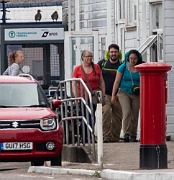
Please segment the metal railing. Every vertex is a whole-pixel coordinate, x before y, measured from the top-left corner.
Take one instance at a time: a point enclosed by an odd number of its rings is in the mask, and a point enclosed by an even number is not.
[[[153,47],[154,43],[155,44],[157,48],[156,51],[156,57],[157,61],[162,61],[163,59],[163,34],[160,32],[158,32],[157,35],[153,35],[149,36],[146,40],[138,49],[139,52],[143,55],[149,48]]]
[[[63,102],[62,103],[60,107],[61,108],[56,110],[61,121],[64,132],[64,144],[72,144],[73,146],[77,145],[78,146],[87,146],[87,149],[89,154],[93,154],[94,157],[96,157],[95,150],[95,144],[94,123],[94,117],[92,99],[91,93],[88,88],[84,82],[81,78],[74,78],[65,80],[59,82],[54,98],[59,99]],[[74,95],[72,91],[72,84],[74,80],[76,87],[80,87],[76,89],[78,95],[80,92],[80,97],[74,97]]]

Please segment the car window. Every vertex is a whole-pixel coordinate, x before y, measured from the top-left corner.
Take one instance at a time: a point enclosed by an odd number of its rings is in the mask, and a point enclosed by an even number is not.
[[[49,105],[48,101],[41,88],[38,84],[30,83],[12,83],[6,84],[8,83],[2,83],[4,84],[0,84],[0,106],[44,106],[48,107]]]

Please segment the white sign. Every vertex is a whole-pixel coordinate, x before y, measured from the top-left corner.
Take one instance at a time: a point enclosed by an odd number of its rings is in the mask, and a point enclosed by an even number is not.
[[[51,15],[56,11],[57,11],[58,15],[58,19],[55,21],[59,22],[62,22],[62,6],[50,6],[45,4],[45,5],[37,7],[27,7],[26,8],[24,4],[23,6],[25,7],[17,7],[18,6],[17,4],[15,9],[15,3],[13,8],[11,8],[9,7],[7,12],[6,13],[6,22],[8,23],[15,22],[19,23],[20,22],[36,22],[35,18],[35,14],[36,16],[38,10],[40,10],[41,17],[40,22],[53,22]],[[1,18],[3,13],[1,10],[0,12],[0,16]],[[3,21],[1,20],[0,20],[1,23]]]
[[[19,28],[17,29],[5,29],[5,41],[17,41],[21,40],[25,41],[38,40],[64,40],[64,28]]]

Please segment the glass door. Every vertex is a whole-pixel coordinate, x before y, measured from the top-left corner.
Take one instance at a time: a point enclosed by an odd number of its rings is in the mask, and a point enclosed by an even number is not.
[[[94,58],[94,62],[97,63],[99,59],[98,36],[98,31],[85,32],[81,31],[77,32],[78,31],[72,31],[70,32],[65,32],[65,41],[64,45],[65,55],[65,80],[68,79],[72,78],[72,72],[75,66],[81,64],[81,54],[83,50],[89,50],[93,52]]]

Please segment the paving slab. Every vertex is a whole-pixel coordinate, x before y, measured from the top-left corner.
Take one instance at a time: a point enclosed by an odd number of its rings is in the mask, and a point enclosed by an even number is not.
[[[121,142],[117,143],[104,143],[103,152],[103,168],[100,167],[97,162],[87,163],[77,163],[63,162],[61,167],[51,167],[47,166],[41,167],[30,166],[28,172],[39,172],[48,173],[52,174],[53,172],[62,174],[63,173],[68,173],[86,175],[91,175],[100,174],[100,177],[103,178],[113,180],[139,180],[174,180],[174,141],[167,141],[168,159],[168,169],[139,169],[139,160],[140,142],[128,143]]]

